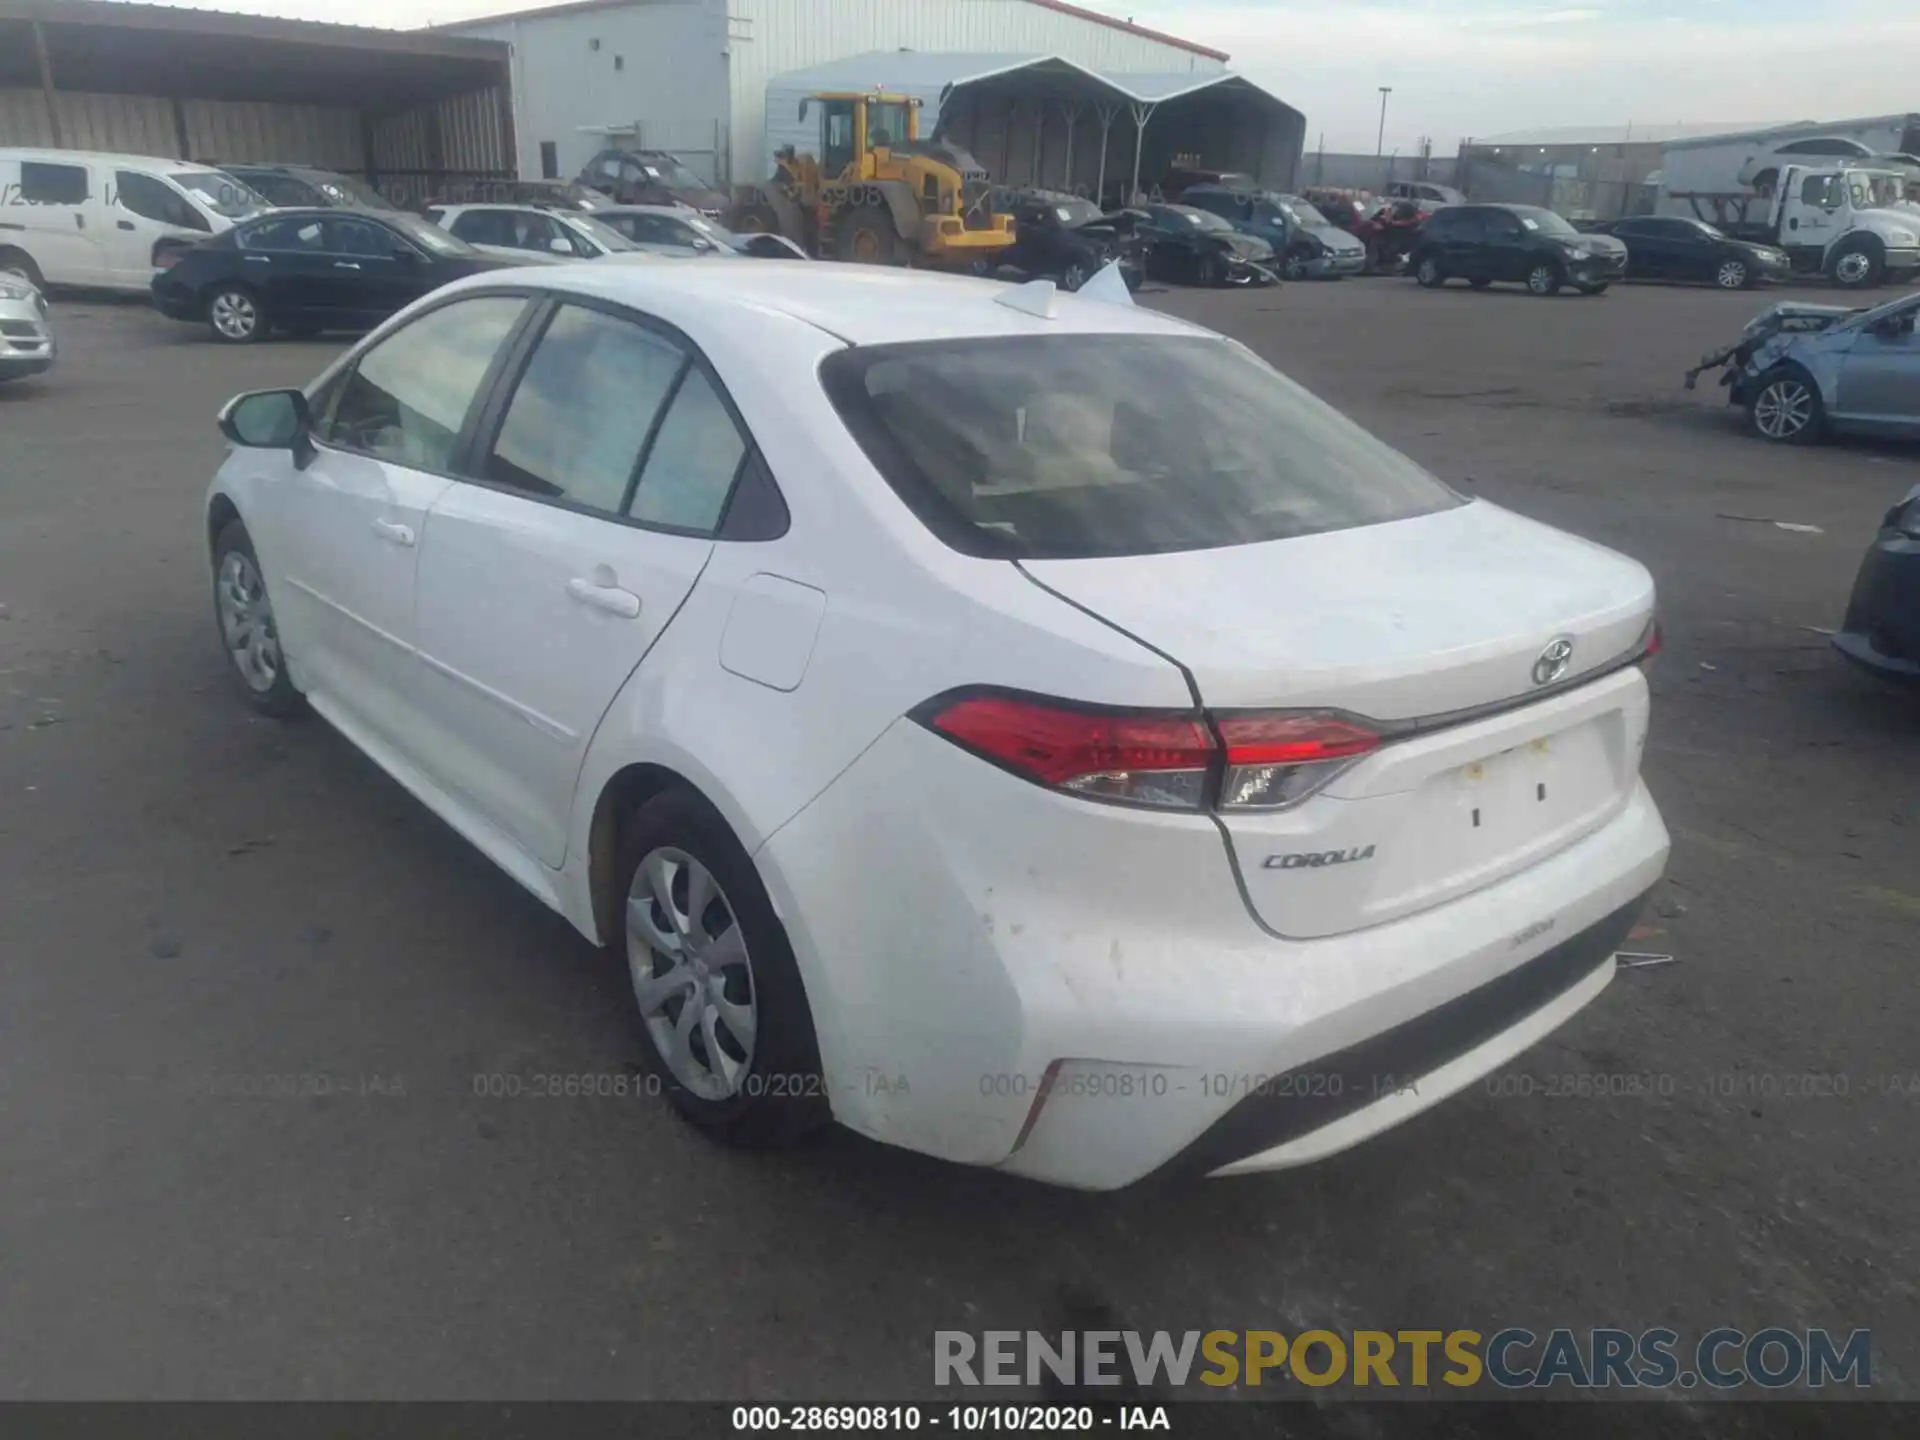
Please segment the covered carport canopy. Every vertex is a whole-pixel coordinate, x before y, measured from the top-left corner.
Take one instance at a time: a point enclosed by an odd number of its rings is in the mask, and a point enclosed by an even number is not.
[[[1082,193],[1111,205],[1142,191],[1150,195],[1175,165],[1245,173],[1264,186],[1284,190],[1294,183],[1305,136],[1305,116],[1244,77],[1226,70],[1141,74],[1093,71],[1057,55],[1015,55],[879,51],[776,77],[768,86],[769,149],[792,143],[810,149],[818,140],[793,120],[798,100],[811,93],[881,90],[920,97],[937,120],[922,125],[970,151],[1001,185]]]

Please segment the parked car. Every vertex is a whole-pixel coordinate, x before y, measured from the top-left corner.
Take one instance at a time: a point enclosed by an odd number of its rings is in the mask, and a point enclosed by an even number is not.
[[[676,156],[664,151],[609,148],[594,156],[578,177],[580,185],[603,193],[619,204],[664,205],[680,204],[716,220],[722,220],[729,208],[727,198],[688,168]]]
[[[1583,234],[1555,212],[1530,206],[1490,204],[1444,206],[1427,220],[1410,254],[1410,264],[1420,285],[1435,289],[1453,278],[1467,279],[1477,290],[1498,282],[1522,283],[1535,295],[1552,296],[1568,284],[1587,295],[1599,295],[1626,273],[1628,249],[1612,236]]]
[[[52,368],[57,357],[57,346],[48,303],[43,293],[22,276],[0,273],[0,383],[44,373]]]
[[[992,258],[994,267],[1017,269],[1024,277],[1049,279],[1068,291],[1076,291],[1109,264],[1117,264],[1128,288],[1137,290],[1145,280],[1145,245],[1135,233],[1137,216],[1127,212],[1107,214],[1091,201],[1049,192],[1027,191],[1008,194],[1004,203],[1015,222],[1015,243]]]
[[[1885,515],[1879,535],[1860,566],[1840,631],[1833,638],[1832,644],[1850,662],[1880,677],[1910,685],[1920,685],[1920,485]]]
[[[782,235],[732,232],[699,212],[680,205],[664,206],[614,206],[596,213],[595,219],[625,236],[638,250],[686,258],[710,255],[791,260],[811,259],[800,246]]]
[[[631,252],[637,247],[620,230],[602,222],[598,215],[580,211],[554,211],[533,205],[433,205],[426,208],[424,217],[485,254],[520,262],[537,256],[533,263],[554,259],[596,259]]]
[[[321,208],[344,207],[366,210],[398,210],[395,206],[364,180],[345,174],[302,165],[260,164],[221,164],[221,171],[239,180],[276,208]]]
[[[1723,288],[1737,290],[1788,277],[1792,269],[1787,253],[1771,246],[1735,239],[1704,221],[1682,217],[1640,216],[1604,223],[1591,232],[1610,235],[1628,245],[1627,278],[1706,281]]]
[[[1411,200],[1430,210],[1441,206],[1467,204],[1468,200],[1464,193],[1454,187],[1425,181],[1392,181],[1384,187],[1382,194],[1385,198]]]
[[[1237,231],[1265,240],[1279,257],[1279,271],[1285,279],[1326,278],[1339,279],[1364,272],[1367,262],[1367,249],[1357,238],[1340,229],[1312,205],[1296,196],[1197,184],[1184,192],[1182,203],[1225,218]]]
[[[305,387],[240,396],[220,419],[233,448],[203,509],[220,643],[243,701],[268,717],[312,708],[630,974],[638,1051],[663,1096],[710,1136],[776,1144],[831,1118],[886,1143],[1086,1189],[1115,1188],[1156,1172],[1222,1175],[1292,1166],[1361,1142],[1496,1069],[1600,995],[1669,844],[1640,776],[1655,591],[1642,565],[1447,487],[1228,340],[1125,302],[1060,294],[1037,313],[1026,289],[880,267],[608,263],[463,280],[400,315]]]
[[[40,288],[70,286],[138,293],[147,290],[154,272],[185,248],[261,210],[267,203],[241,182],[217,170],[163,158],[78,151],[0,148],[0,271],[18,275]]]
[[[1147,247],[1145,261],[1149,278],[1203,286],[1234,285],[1270,285],[1277,280],[1277,266],[1272,246],[1264,240],[1237,232],[1225,219],[1198,208],[1171,205],[1142,206],[1144,217],[1138,230]]]
[[[1248,173],[1205,168],[1176,166],[1170,169],[1158,188],[1160,197],[1166,201],[1181,201],[1184,194],[1190,187],[1202,185],[1220,187],[1231,190],[1251,192],[1261,188],[1257,180]]]
[[[276,331],[303,337],[331,329],[364,330],[450,280],[528,262],[529,256],[506,261],[487,256],[424,219],[405,212],[333,209],[273,211],[186,251],[176,265],[152,276],[151,289],[155,306],[170,319],[207,324],[217,342],[240,344],[257,343]]]
[[[1909,295],[1870,309],[1787,303],[1771,307],[1746,325],[1738,342],[1710,353],[1685,378],[1689,390],[1704,371],[1720,367],[1730,403],[1745,406],[1753,433],[1770,441],[1805,444],[1833,433],[1920,439],[1920,338],[1916,338],[1916,317],[1920,317],[1920,295]]]
[[[430,207],[460,204],[528,205],[557,210],[599,212],[614,204],[609,197],[576,181],[482,177],[461,181],[446,187],[429,202]]]

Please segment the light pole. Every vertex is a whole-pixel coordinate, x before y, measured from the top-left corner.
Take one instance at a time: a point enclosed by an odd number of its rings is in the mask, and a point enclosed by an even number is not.
[[[1377,142],[1376,154],[1377,158],[1384,154],[1384,129],[1387,110],[1388,98],[1392,92],[1392,87],[1378,87],[1382,98],[1381,103],[1379,134]]]

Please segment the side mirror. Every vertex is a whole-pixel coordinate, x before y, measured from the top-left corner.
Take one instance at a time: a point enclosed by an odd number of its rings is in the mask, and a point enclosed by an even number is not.
[[[565,238],[556,236],[549,240],[547,249],[554,254],[571,256],[574,252],[572,246]]]
[[[713,242],[704,238],[696,238],[693,242],[693,249],[697,252],[704,253],[714,251],[717,247]]]
[[[255,449],[293,450],[297,462],[303,464],[311,454],[310,434],[311,416],[305,395],[299,390],[286,389],[245,393],[228,402],[218,414],[217,425],[223,437],[236,447]]]

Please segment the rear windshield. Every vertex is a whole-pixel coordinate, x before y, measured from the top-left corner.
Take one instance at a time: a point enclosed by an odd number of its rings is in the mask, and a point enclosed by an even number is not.
[[[1374,524],[1430,513],[1464,503],[1451,489],[1237,345],[1219,338],[1061,334],[847,348],[826,360],[822,380],[838,412],[876,467],[915,514],[946,543],[964,553],[989,557],[1041,559],[1126,556],[1231,546]]]

